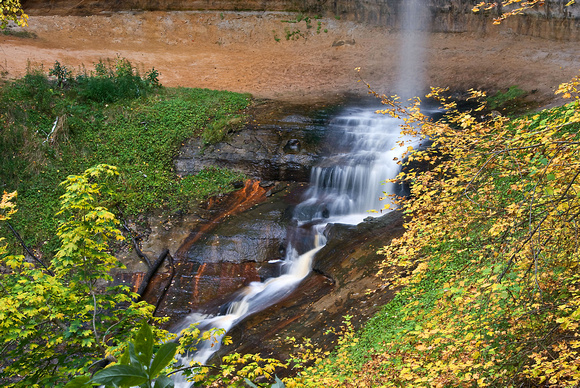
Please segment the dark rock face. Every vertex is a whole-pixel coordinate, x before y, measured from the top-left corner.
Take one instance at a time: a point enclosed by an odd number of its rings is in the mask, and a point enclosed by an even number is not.
[[[327,145],[322,144],[321,140],[324,132],[324,118],[311,118],[293,111],[303,112],[305,107],[295,106],[286,106],[284,111],[272,110],[267,114],[261,113],[259,122],[252,121],[241,131],[230,135],[225,141],[214,145],[204,145],[201,139],[192,139],[186,143],[175,161],[176,172],[182,176],[195,174],[207,167],[216,166],[241,172],[253,178],[268,181],[289,181],[308,182],[312,165],[318,160],[318,156]],[[258,109],[266,109],[271,108],[267,106]]]
[[[147,290],[145,299],[154,304],[160,300],[157,316],[170,316],[169,325],[174,324],[186,315],[194,311],[200,312],[205,311],[215,313],[236,291],[254,281],[259,281],[279,275],[279,266],[273,262],[282,258],[285,250],[287,225],[291,216],[290,210],[303,190],[300,184],[289,184],[281,183],[276,186],[263,188],[255,181],[251,186],[258,194],[253,194],[248,185],[238,193],[241,198],[248,197],[251,201],[231,200],[217,207],[215,216],[198,226],[174,253],[175,271],[171,285],[166,295],[162,296],[164,287],[168,285],[171,270],[167,265],[161,273],[154,277]],[[131,281],[138,284],[142,274],[132,275]]]
[[[177,173],[182,176],[199,173],[202,169],[214,166],[236,170],[254,178],[264,180],[287,181],[291,180],[307,182],[310,175],[310,167],[316,159],[316,153],[307,151],[287,153],[284,148],[288,140],[284,136],[296,136],[292,133],[275,132],[270,129],[257,128],[234,134],[229,141],[210,146],[203,147],[201,139],[193,139],[186,143],[175,163]]]
[[[283,148],[284,152],[289,153],[299,153],[301,150],[301,145],[300,140],[296,139],[290,139]]]
[[[186,254],[186,260],[201,263],[242,263],[248,261],[261,263],[280,258],[280,252],[285,240],[287,225],[290,216],[287,211],[288,204],[279,198],[288,192],[286,188],[284,191],[273,195],[264,202],[243,213],[225,220],[188,250]]]
[[[271,276],[272,266],[267,263],[267,255],[274,249],[267,249],[270,243],[278,249],[283,237],[275,233],[283,226],[265,226],[275,231],[258,240],[265,253],[261,256],[247,257],[243,254],[251,250],[252,242],[240,247],[236,246],[236,233],[247,233],[255,236],[263,232],[264,222],[257,222],[255,227],[243,222],[243,215],[237,225],[229,228],[235,232],[230,234],[232,242],[228,252],[214,255],[214,260],[204,261],[195,255],[187,254],[193,248],[210,246],[216,228],[223,226],[227,229],[228,221],[237,221],[236,216],[247,211],[259,221],[257,214],[251,211],[262,212],[260,205],[265,203],[267,210],[262,213],[269,217],[279,216],[281,212],[268,207],[268,203],[279,201],[279,197],[286,195],[292,186],[288,184],[264,185],[257,181],[247,180],[241,189],[224,196],[211,198],[196,211],[202,217],[195,217],[195,222],[187,223],[189,234],[184,236],[182,231],[176,232],[174,236],[181,242],[179,246],[169,246],[172,259],[166,259],[163,265],[149,283],[144,294],[145,301],[158,306],[156,316],[169,316],[172,320],[170,325],[192,311],[201,309],[205,305],[213,301],[219,304],[221,299],[253,281],[259,281],[261,278]],[[148,255],[167,248],[170,241],[174,240],[171,236],[172,226],[151,233],[148,239],[156,241],[159,246],[148,244]],[[135,292],[142,283],[145,273],[132,271],[120,272],[114,273],[114,284],[131,284]]]
[[[293,347],[284,341],[285,337],[311,338],[323,349],[330,349],[337,336],[323,334],[330,327],[339,328],[345,314],[354,315],[353,322],[357,328],[394,296],[395,291],[381,288],[381,281],[375,275],[376,265],[384,258],[375,251],[403,233],[403,220],[400,212],[391,212],[382,217],[355,226],[338,224],[329,226],[327,233],[329,240],[327,245],[316,255],[312,272],[289,297],[265,310],[246,319],[230,331],[235,344],[221,349],[218,355],[233,351],[244,353],[259,353],[284,359],[289,355]],[[375,291],[367,295],[367,290]]]
[[[194,311],[203,310],[202,306],[221,300],[225,295],[229,295],[253,281],[260,281],[258,263],[250,261],[241,263],[199,263],[189,261],[178,264],[178,274],[173,280],[170,291],[164,298],[158,310],[157,316],[170,316],[171,323],[175,323],[177,317],[182,317]],[[157,276],[154,282],[149,287],[151,291],[148,298],[159,297],[162,285],[168,281],[169,273]]]

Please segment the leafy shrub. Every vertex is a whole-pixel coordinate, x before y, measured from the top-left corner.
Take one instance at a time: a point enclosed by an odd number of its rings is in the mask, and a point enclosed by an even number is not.
[[[430,96],[439,99],[448,113],[445,120],[436,123],[420,113],[418,98],[408,109],[383,95],[384,113],[396,117],[406,115],[403,134],[433,139],[433,147],[411,153],[408,160],[429,165],[422,171],[403,171],[393,182],[403,180],[411,183],[411,197],[397,200],[406,216],[404,235],[378,251],[386,256],[380,270],[386,286],[401,290],[367,325],[356,339],[340,347],[333,358],[324,360],[301,375],[312,378],[313,386],[339,386],[320,383],[324,377],[340,382],[342,387],[379,386],[473,386],[482,387],[541,386],[552,387],[577,386],[580,381],[578,362],[580,315],[580,295],[577,246],[580,188],[580,76],[560,86],[557,92],[576,101],[564,106],[514,119],[493,116],[475,117],[473,111],[459,112],[454,102],[441,97],[442,90],[433,88]],[[472,90],[472,98],[479,99],[484,94]]]
[[[7,28],[9,29],[2,30],[0,31],[3,35],[26,39],[34,39],[38,38],[37,34],[34,33],[29,31],[23,30],[15,30],[17,31]]]
[[[114,67],[106,64],[102,61],[95,65],[95,72],[90,75],[83,74],[76,78],[78,85],[78,94],[81,99],[103,103],[111,103],[125,99],[133,99],[145,96],[150,93],[153,87],[159,86],[158,73],[155,69],[151,70],[145,78],[141,78],[138,72],[128,60],[119,57],[116,62]]]
[[[3,364],[0,370],[0,380],[3,386],[18,387],[44,386],[49,387],[61,386],[70,374],[87,372],[93,362],[109,354],[114,354],[119,343],[115,338],[124,338],[133,328],[137,322],[151,318],[152,307],[144,302],[134,302],[136,297],[127,286],[102,287],[100,291],[95,290],[95,284],[103,284],[111,280],[109,270],[122,265],[110,253],[110,242],[123,238],[118,228],[118,220],[102,205],[108,202],[111,193],[107,183],[117,175],[116,170],[113,166],[99,165],[86,171],[81,175],[70,175],[62,185],[66,193],[62,197],[59,214],[65,218],[57,232],[60,242],[56,255],[50,260],[36,258],[31,262],[23,256],[14,256],[0,246],[0,264],[3,268],[2,283],[0,290],[0,314],[3,324],[0,328],[0,343],[2,347]],[[0,204],[0,220],[7,220],[15,208],[10,202],[14,194],[4,195]]]
[[[16,82],[14,86],[16,91],[15,97],[27,99],[33,101],[33,109],[45,113],[50,112],[53,101],[54,92],[53,90],[53,86],[46,76],[39,71],[32,71],[28,73],[21,79]]]
[[[67,67],[60,64],[59,61],[55,61],[55,63],[54,67],[50,69],[48,75],[57,77],[57,82],[59,87],[62,87],[66,82],[71,74],[68,68]]]
[[[119,363],[98,372],[91,377],[87,375],[77,377],[68,383],[65,388],[91,387],[96,385],[110,387],[130,387],[138,385],[144,388],[168,388],[174,386],[173,381],[163,372],[173,360],[177,350],[178,344],[174,342],[167,342],[162,345],[154,352],[154,337],[152,329],[144,319],[134,341],[129,343]]]
[[[160,74],[159,71],[154,68],[153,68],[148,72],[146,73],[145,80],[152,86],[156,86],[154,87],[160,86],[159,78],[158,78]]]

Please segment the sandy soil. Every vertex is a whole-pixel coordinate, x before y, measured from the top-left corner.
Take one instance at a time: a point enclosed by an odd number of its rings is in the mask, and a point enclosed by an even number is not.
[[[22,76],[28,66],[52,67],[55,60],[75,69],[83,65],[90,69],[99,59],[125,57],[145,70],[154,67],[160,71],[162,83],[167,86],[202,87],[252,93],[256,97],[296,101],[327,100],[349,93],[366,94],[366,86],[358,81],[357,67],[361,67],[361,75],[379,91],[391,93],[400,72],[400,55],[401,37],[387,28],[370,27],[333,19],[323,19],[321,34],[316,34],[316,25],[308,30],[305,25],[282,23],[290,17],[283,13],[149,12],[91,16],[32,16],[27,30],[37,35],[36,39],[0,35],[0,70],[8,77]],[[424,85],[448,86],[456,90],[471,88],[496,89],[516,85],[534,93],[535,98],[545,103],[552,98],[554,87],[579,73],[580,51],[576,42],[561,42],[514,35],[501,27],[487,35],[472,33],[432,34],[421,41],[426,50],[421,63]],[[300,28],[306,37],[294,41],[285,39],[285,28]]]

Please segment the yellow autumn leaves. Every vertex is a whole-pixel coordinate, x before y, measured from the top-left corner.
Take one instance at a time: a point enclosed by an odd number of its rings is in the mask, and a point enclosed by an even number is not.
[[[4,191],[0,201],[0,221],[9,219],[11,215],[16,212],[16,206],[13,202],[17,196],[17,192],[8,193]]]

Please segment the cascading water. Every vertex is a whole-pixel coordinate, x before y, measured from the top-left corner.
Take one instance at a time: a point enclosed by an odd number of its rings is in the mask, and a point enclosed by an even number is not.
[[[345,151],[327,158],[324,163],[312,169],[311,186],[305,194],[305,200],[295,208],[293,220],[296,228],[302,230],[299,240],[289,240],[286,256],[282,263],[281,276],[269,279],[263,282],[254,282],[240,291],[222,314],[208,317],[197,314],[191,315],[173,330],[179,331],[196,322],[200,330],[206,330],[210,328],[221,328],[227,331],[238,322],[256,312],[260,311],[277,302],[293,291],[296,287],[310,272],[313,257],[327,243],[323,232],[328,223],[356,224],[373,214],[368,210],[382,208],[386,202],[379,201],[385,192],[394,192],[397,187],[383,184],[386,179],[395,177],[398,171],[396,160],[405,151],[398,145],[400,141],[399,128],[400,121],[387,116],[377,115],[374,108],[348,108],[329,123],[328,133],[340,139],[342,144],[338,148]],[[219,343],[207,341],[201,344],[191,358],[182,360],[185,363],[194,360],[204,364],[219,348]],[[188,387],[188,384],[182,376],[176,376],[176,387]]]
[[[382,208],[385,204],[381,199],[385,193],[394,193],[399,189],[391,184],[384,185],[385,180],[395,177],[399,169],[396,161],[403,153],[405,149],[399,146],[401,139],[399,134],[401,121],[387,116],[376,114],[374,108],[349,108],[330,122],[329,132],[341,139],[342,145],[338,148],[345,151],[326,158],[324,163],[312,169],[310,189],[306,192],[304,201],[296,207],[293,218],[297,228],[302,229],[302,233],[295,233],[300,239],[290,239],[283,262],[280,276],[261,282],[254,282],[240,291],[224,313],[214,316],[191,315],[173,330],[178,332],[196,322],[200,330],[221,328],[227,331],[247,316],[263,310],[284,298],[309,274],[314,256],[326,244],[325,229],[329,223],[358,224],[371,214],[369,210]],[[402,33],[399,78],[395,91],[404,98],[410,98],[420,91],[423,84],[421,80],[424,48],[424,36],[422,32],[427,29],[428,16],[424,0],[403,0],[401,10],[402,16],[401,29]],[[209,341],[200,344],[196,352],[181,361],[186,364],[193,360],[203,364],[218,350],[221,338],[217,338],[217,342]],[[183,376],[176,375],[175,387],[186,388],[190,386]]]

